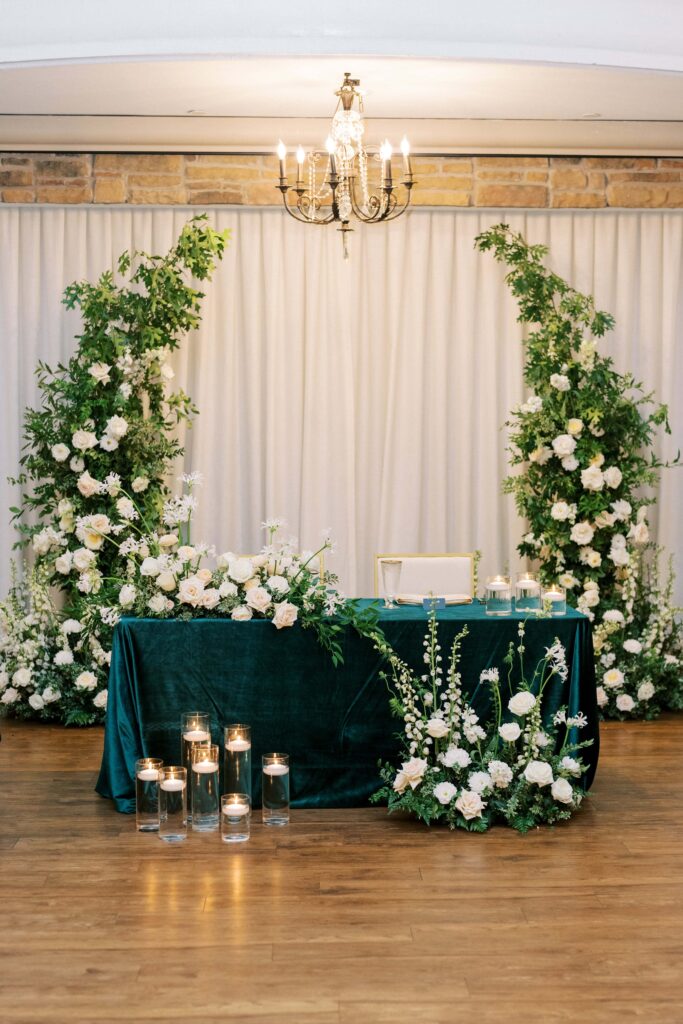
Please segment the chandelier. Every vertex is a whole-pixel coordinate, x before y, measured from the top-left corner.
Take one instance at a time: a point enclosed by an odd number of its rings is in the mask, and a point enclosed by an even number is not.
[[[404,213],[410,204],[411,191],[414,184],[410,160],[410,146],[405,135],[400,147],[403,160],[401,180],[395,183],[392,173],[392,147],[388,140],[373,148],[364,146],[363,98],[359,79],[352,79],[347,71],[337,93],[338,101],[324,150],[306,152],[301,145],[296,150],[297,177],[295,185],[289,185],[287,175],[287,148],[281,140],[276,150],[279,160],[279,185],[285,208],[292,217],[303,223],[323,225],[338,221],[343,243],[344,259],[348,258],[347,236],[352,230],[350,223],[352,217],[369,224],[391,221]],[[401,202],[396,193],[400,186],[404,190]]]

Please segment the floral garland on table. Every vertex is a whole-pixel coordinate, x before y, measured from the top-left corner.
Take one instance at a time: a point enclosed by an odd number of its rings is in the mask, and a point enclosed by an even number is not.
[[[630,374],[621,375],[597,349],[597,341],[615,324],[612,316],[596,309],[593,298],[573,290],[568,283],[545,267],[546,247],[530,244],[503,223],[478,236],[475,245],[509,267],[506,279],[520,306],[520,321],[535,325],[525,341],[525,380],[531,393],[508,422],[510,464],[517,470],[505,481],[505,490],[514,495],[518,510],[531,526],[518,548],[520,554],[538,561],[545,582],[558,581],[569,593],[571,603],[595,622],[599,706],[607,718],[655,717],[663,707],[683,705],[683,636],[671,604],[673,577],[662,588],[655,566],[648,568],[646,555],[652,555],[646,509],[655,499],[647,492],[664,463],[651,451],[657,429],[669,431],[666,406],[643,410],[652,400]]]
[[[543,726],[542,705],[544,689],[553,676],[567,679],[566,651],[556,638],[528,681],[524,675],[525,623],[520,623],[518,645],[511,644],[507,657],[507,709],[513,720],[504,721],[502,685],[498,668],[484,670],[479,681],[490,686],[495,717],[486,729],[463,694],[459,662],[461,645],[468,632],[466,626],[455,638],[445,676],[436,616],[431,615],[424,643],[426,672],[419,676],[386,645],[377,640],[377,647],[390,663],[393,689],[392,710],[405,721],[402,739],[404,759],[398,772],[389,764],[380,770],[384,785],[373,800],[387,799],[389,811],[407,811],[426,823],[445,822],[449,827],[481,832],[498,822],[524,833],[531,828],[569,818],[578,809],[585,795],[579,781],[587,769],[577,752],[593,741],[575,742],[572,736],[588,722],[582,713],[567,717],[565,708],[558,711],[549,725]],[[511,683],[513,662],[518,655],[523,675],[516,690]]]

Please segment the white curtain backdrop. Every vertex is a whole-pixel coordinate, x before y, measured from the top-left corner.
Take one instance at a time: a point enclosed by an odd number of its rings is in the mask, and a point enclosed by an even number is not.
[[[670,406],[673,436],[658,438],[659,453],[670,458],[683,443],[683,212],[533,212],[417,210],[391,225],[358,230],[352,237],[350,262],[344,263],[336,230],[301,226],[279,209],[220,208],[208,212],[213,226],[233,229],[232,243],[206,294],[201,330],[189,338],[175,360],[177,378],[198,404],[201,414],[186,438],[185,467],[202,470],[206,480],[193,539],[248,553],[261,544],[260,522],[268,516],[282,515],[303,546],[316,546],[322,527],[332,527],[338,550],[329,560],[349,595],[372,593],[372,556],[379,551],[483,551],[482,573],[518,564],[514,549],[522,530],[510,497],[500,495],[506,468],[502,427],[510,407],[523,399],[521,328],[499,264],[472,249],[475,234],[504,219],[531,241],[550,245],[552,266],[581,290],[595,292],[599,306],[615,313],[618,327],[605,344],[620,369],[631,369]],[[72,353],[79,318],[59,305],[64,286],[75,278],[96,278],[126,247],[165,252],[193,211],[187,209],[0,207],[0,350],[2,379],[0,493],[0,586],[6,589],[12,534],[6,509],[20,497],[4,479],[18,470],[23,407],[37,400],[33,369],[39,357],[52,364]],[[683,469],[664,473],[653,518],[656,538],[675,552],[683,571]]]

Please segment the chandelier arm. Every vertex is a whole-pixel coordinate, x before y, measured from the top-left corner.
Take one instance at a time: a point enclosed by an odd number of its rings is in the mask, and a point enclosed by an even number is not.
[[[300,204],[301,196],[297,200],[296,209],[291,206],[287,198],[287,193],[283,192],[282,194],[284,207],[289,214],[299,223],[325,225],[331,223],[336,219],[332,210],[330,214],[323,218],[319,219],[313,219],[307,216],[303,211]]]
[[[408,191],[407,198],[403,204],[399,206],[398,202],[396,199],[391,212],[385,217],[385,221],[388,221],[396,219],[408,210],[411,204],[411,192],[409,188]]]
[[[381,208],[378,203],[373,214],[369,215],[363,212],[359,206],[356,198],[355,177],[349,179],[351,183],[351,187],[349,193],[354,214],[359,221],[366,223],[370,223],[377,222],[378,214]],[[376,198],[373,192],[372,197]]]

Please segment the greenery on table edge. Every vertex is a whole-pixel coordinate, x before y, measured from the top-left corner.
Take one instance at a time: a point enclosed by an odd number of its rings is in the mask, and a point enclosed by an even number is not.
[[[664,707],[683,708],[683,634],[672,604],[673,575],[670,561],[667,580],[660,583],[661,549],[650,543],[646,508],[655,501],[650,490],[664,464],[651,449],[658,429],[669,431],[666,406],[656,404],[631,374],[618,374],[611,359],[599,354],[598,341],[615,325],[612,315],[596,309],[593,297],[582,294],[545,266],[547,247],[530,243],[502,223],[477,236],[477,249],[490,252],[509,269],[505,279],[520,307],[519,322],[534,325],[525,340],[524,378],[531,394],[509,419],[509,461],[514,470],[503,485],[530,526],[517,551],[537,562],[544,582],[557,581],[568,590],[570,602],[595,622],[594,638],[598,681],[598,702],[604,716],[612,718],[656,717]]]

